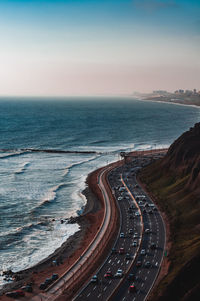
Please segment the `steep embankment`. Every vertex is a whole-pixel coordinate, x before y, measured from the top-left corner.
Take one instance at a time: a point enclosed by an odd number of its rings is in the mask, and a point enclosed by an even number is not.
[[[140,180],[146,184],[148,190],[153,193],[156,201],[162,210],[167,214],[170,224],[170,231],[171,249],[168,258],[170,262],[168,273],[162,280],[153,296],[153,300],[199,300],[200,290],[199,278],[200,264],[200,122],[177,139],[170,147],[165,157],[142,170],[139,176]]]

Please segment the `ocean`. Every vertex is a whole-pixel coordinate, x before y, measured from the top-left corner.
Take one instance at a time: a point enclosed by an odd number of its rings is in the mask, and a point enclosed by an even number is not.
[[[163,148],[168,146],[181,134],[200,120],[200,108],[136,100],[129,98],[73,98],[63,99],[15,98],[0,98],[0,271],[9,270],[18,271],[32,266],[48,256],[70,236],[79,230],[79,226],[75,224],[60,223],[61,219],[67,219],[80,213],[86,203],[86,199],[81,193],[85,187],[85,181],[88,173],[118,159],[120,151],[144,150],[154,148]],[[0,286],[4,283],[3,277],[0,276]]]

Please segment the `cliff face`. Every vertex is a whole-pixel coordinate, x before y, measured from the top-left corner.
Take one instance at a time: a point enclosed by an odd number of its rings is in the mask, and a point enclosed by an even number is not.
[[[167,258],[170,263],[168,273],[162,280],[154,294],[153,299],[157,301],[180,300],[197,300],[195,296],[200,296],[199,274],[200,268],[200,122],[192,128],[180,136],[170,147],[165,157],[161,160],[155,162],[149,166],[143,169],[139,175],[140,180],[146,184],[147,189],[154,197],[154,199],[159,206],[166,214],[170,223],[170,234],[171,248]]]
[[[167,168],[171,172],[178,176],[183,176],[190,175],[186,184],[186,188],[194,191],[192,192],[200,193],[200,123],[196,123],[194,127],[180,136],[170,147],[166,156],[163,160],[162,165],[166,172]]]

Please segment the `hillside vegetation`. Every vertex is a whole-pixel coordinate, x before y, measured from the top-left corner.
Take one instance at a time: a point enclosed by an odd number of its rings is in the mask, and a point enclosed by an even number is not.
[[[140,180],[145,183],[148,190],[153,194],[156,201],[160,207],[166,214],[170,223],[170,232],[171,248],[168,257],[170,264],[168,273],[161,281],[153,296],[153,300],[200,300],[200,242],[200,122],[177,139],[170,147],[165,157],[158,161],[143,169],[139,175]]]

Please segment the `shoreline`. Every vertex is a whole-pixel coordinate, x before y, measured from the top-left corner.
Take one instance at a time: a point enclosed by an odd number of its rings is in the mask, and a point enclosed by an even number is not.
[[[172,101],[162,100],[158,99],[160,100],[154,99],[138,99],[141,101],[150,102],[159,103],[163,103],[175,105],[191,107],[195,108],[199,108],[200,110],[200,103],[199,105],[190,103],[183,103]]]
[[[14,274],[22,278],[21,280],[12,282],[5,286],[0,292],[4,292],[22,287],[31,281],[33,284],[33,294],[27,296],[27,300],[39,293],[41,293],[39,286],[46,278],[50,277],[53,273],[57,273],[59,277],[66,272],[81,255],[92,240],[96,234],[103,218],[103,203],[101,197],[101,193],[98,189],[98,184],[97,177],[102,167],[90,173],[87,178],[86,183],[86,187],[81,193],[86,197],[87,201],[82,214],[79,216],[70,218],[68,223],[78,223],[81,229],[71,236],[52,254],[31,268],[23,270]],[[126,154],[131,157],[156,154],[162,153],[167,151],[167,149],[159,149],[155,150],[134,151]],[[6,295],[0,296],[0,301],[9,300]],[[58,263],[56,266],[51,264],[55,259]],[[121,160],[119,160],[110,164],[120,164]],[[107,251],[105,249],[101,252]],[[109,163],[106,167],[110,165]]]
[[[98,198],[93,192],[96,189],[95,184],[95,179],[99,171],[100,170],[95,170],[88,175],[86,181],[86,187],[81,193],[86,197],[87,201],[82,214],[76,217],[69,218],[68,222],[69,224],[78,223],[80,229],[71,236],[57,249],[50,255],[33,266],[28,268],[11,274],[17,278],[13,282],[9,282],[2,287],[0,291],[0,300],[9,300],[3,293],[19,288],[26,284],[30,282],[33,283],[33,292],[38,293],[40,292],[38,288],[39,284],[54,273],[56,273],[60,276],[61,275],[72,266],[74,262],[78,259],[84,250],[93,238],[94,237],[103,217],[103,211],[102,202]],[[57,265],[53,265],[53,261],[57,261]]]

